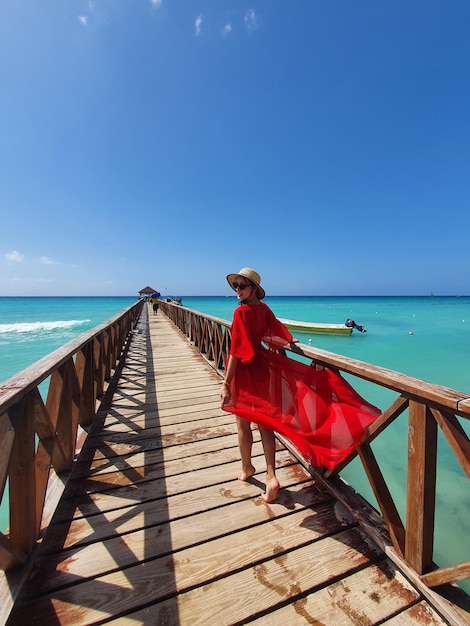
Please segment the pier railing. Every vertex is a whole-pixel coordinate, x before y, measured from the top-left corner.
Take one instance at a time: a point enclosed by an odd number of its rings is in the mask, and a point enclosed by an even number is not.
[[[37,540],[41,530],[48,525],[63,489],[65,479],[72,466],[78,448],[97,411],[99,400],[103,397],[110,377],[126,347],[130,333],[144,303],[139,301],[118,315],[71,341],[0,385],[0,500],[3,506],[8,505],[10,522],[8,531],[0,532],[0,569],[7,570],[26,561]]]
[[[397,394],[391,403],[371,426],[359,446],[334,472],[312,467],[303,459],[304,465],[320,483],[334,494],[388,555],[413,578],[429,589],[449,583],[470,578],[470,561],[439,568],[434,561],[434,530],[436,511],[436,478],[438,458],[438,430],[442,432],[467,478],[470,478],[470,442],[462,423],[470,418],[470,395],[405,375],[397,372],[298,343],[298,349],[285,351],[288,356],[299,355],[311,361],[312,366],[330,368],[386,388]],[[222,375],[230,347],[231,337],[230,322],[169,303],[162,303],[160,307],[210,364]],[[408,412],[407,446],[408,458],[406,500],[406,518],[402,520],[387,481],[372,450],[371,443],[401,415]],[[382,515],[365,502],[358,508],[358,497],[351,497],[351,491],[339,477],[337,473],[359,455]],[[453,528],[449,522],[448,533],[452,538]],[[461,498],[468,498],[468,490]]]

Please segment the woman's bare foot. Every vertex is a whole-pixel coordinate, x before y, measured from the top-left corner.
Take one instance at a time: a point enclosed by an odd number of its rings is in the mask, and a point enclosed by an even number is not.
[[[277,498],[278,493],[280,486],[278,479],[275,477],[266,480],[266,492],[261,496],[264,501],[268,503],[274,502]]]
[[[249,465],[245,470],[243,467],[237,478],[241,481],[245,481],[249,478],[255,474],[256,470],[254,466],[253,465]]]

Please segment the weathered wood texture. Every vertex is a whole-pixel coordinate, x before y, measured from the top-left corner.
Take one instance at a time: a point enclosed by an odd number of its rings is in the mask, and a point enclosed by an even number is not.
[[[255,623],[274,625],[323,624],[327,626],[387,624],[445,624],[442,618],[327,490],[323,489],[280,443],[276,458],[282,488],[277,502],[268,505],[259,497],[264,487],[264,459],[256,428],[253,454],[258,473],[248,482],[237,481],[239,458],[234,417],[220,410],[218,376],[161,312],[156,316],[145,311],[135,332],[111,402],[101,410],[82,451],[51,524],[44,537],[35,566],[8,622],[9,626],[112,623],[117,624],[214,625]]]

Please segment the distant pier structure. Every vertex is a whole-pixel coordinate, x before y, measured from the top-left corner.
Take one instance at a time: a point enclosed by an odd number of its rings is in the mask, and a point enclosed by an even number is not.
[[[157,290],[149,286],[145,287],[139,291],[139,297],[142,298],[147,298],[151,297],[154,293],[158,293]]]

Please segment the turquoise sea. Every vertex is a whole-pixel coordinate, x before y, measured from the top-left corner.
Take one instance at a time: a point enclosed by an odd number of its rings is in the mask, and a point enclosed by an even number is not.
[[[367,327],[367,333],[354,332],[349,336],[297,334],[297,338],[303,343],[404,373],[470,394],[470,297],[442,297],[316,297],[267,297],[265,301],[279,317],[313,322],[344,323],[348,317]],[[110,318],[135,302],[136,296],[123,297],[62,297],[0,298],[0,383],[6,379],[82,333]],[[436,534],[436,560],[441,565],[470,560],[470,507],[468,481],[444,439],[439,437],[439,455]],[[374,442],[373,447],[403,518],[405,514],[407,447],[407,420],[404,414]],[[237,303],[234,297],[183,297],[183,306],[230,321]],[[355,461],[341,473],[350,484],[373,503],[374,499],[359,461]],[[354,387],[370,401],[383,409],[391,403],[396,394],[353,379]],[[5,529],[6,523],[4,514],[0,526]],[[464,427],[470,434],[470,424],[465,422]]]

